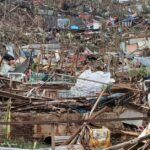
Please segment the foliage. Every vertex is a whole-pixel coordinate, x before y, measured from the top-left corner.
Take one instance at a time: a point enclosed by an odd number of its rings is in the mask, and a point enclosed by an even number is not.
[[[136,68],[128,71],[128,73],[130,80],[138,80],[144,77],[145,76],[146,76],[150,75],[150,71],[149,71],[144,67],[139,67],[141,68]]]
[[[0,143],[0,146],[3,147],[12,147],[19,148],[30,149],[34,149],[43,148],[44,146],[40,143],[37,142],[35,147],[35,142],[26,141],[22,139],[11,140],[5,139],[1,142],[3,143]]]

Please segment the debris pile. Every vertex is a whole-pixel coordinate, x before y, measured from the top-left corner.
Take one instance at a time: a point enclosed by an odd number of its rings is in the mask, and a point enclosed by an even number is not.
[[[94,150],[98,149],[111,150],[126,149],[130,150],[139,149],[148,150],[150,146],[149,140],[150,136],[149,130],[150,98],[150,2],[147,0],[98,0],[87,1],[81,0],[72,1],[68,0],[34,0],[30,1],[24,0],[5,1],[1,0],[0,3],[0,104],[0,111],[1,115],[0,120],[0,135],[1,139],[14,140],[21,138],[34,142],[34,150],[36,147],[36,142],[44,141],[52,150],[56,149],[67,150],[69,146],[73,149],[81,150],[86,149]],[[0,140],[0,150],[5,144],[4,140]]]

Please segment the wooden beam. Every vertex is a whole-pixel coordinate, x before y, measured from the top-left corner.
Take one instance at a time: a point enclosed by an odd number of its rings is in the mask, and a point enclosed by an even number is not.
[[[51,126],[51,132],[52,144],[52,150],[55,150],[55,125],[53,123]]]
[[[120,143],[122,144],[115,145],[105,149],[103,150],[117,150],[126,146],[131,145],[137,144],[141,142],[150,138],[150,134],[147,135],[139,138],[137,138],[126,142]]]

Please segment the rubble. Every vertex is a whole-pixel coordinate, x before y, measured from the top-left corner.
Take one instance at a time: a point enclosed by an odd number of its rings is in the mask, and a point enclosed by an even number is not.
[[[149,149],[149,139],[150,89],[150,34],[150,3],[146,0],[98,0],[89,1],[79,0],[75,1],[65,0],[34,0],[30,1],[26,0],[5,1],[1,0],[0,3],[0,104],[0,149],[6,149],[3,146],[5,140],[16,140],[20,138],[24,140],[33,142],[33,149],[36,149],[36,143],[42,143],[41,149],[46,146],[46,149],[59,150],[76,149],[81,150],[86,149],[93,150],[102,149],[107,150],[130,149]]]

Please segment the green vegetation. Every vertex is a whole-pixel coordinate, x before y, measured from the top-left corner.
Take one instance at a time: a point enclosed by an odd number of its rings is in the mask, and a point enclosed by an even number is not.
[[[31,149],[35,149],[42,148],[45,146],[43,144],[35,141],[36,142],[25,141],[24,139],[20,139],[12,140],[4,139],[0,144],[1,147],[10,147],[14,148],[12,147],[17,148]]]
[[[137,80],[141,79],[142,77],[150,75],[150,71],[145,67],[142,67],[134,69],[128,71],[130,81]]]

